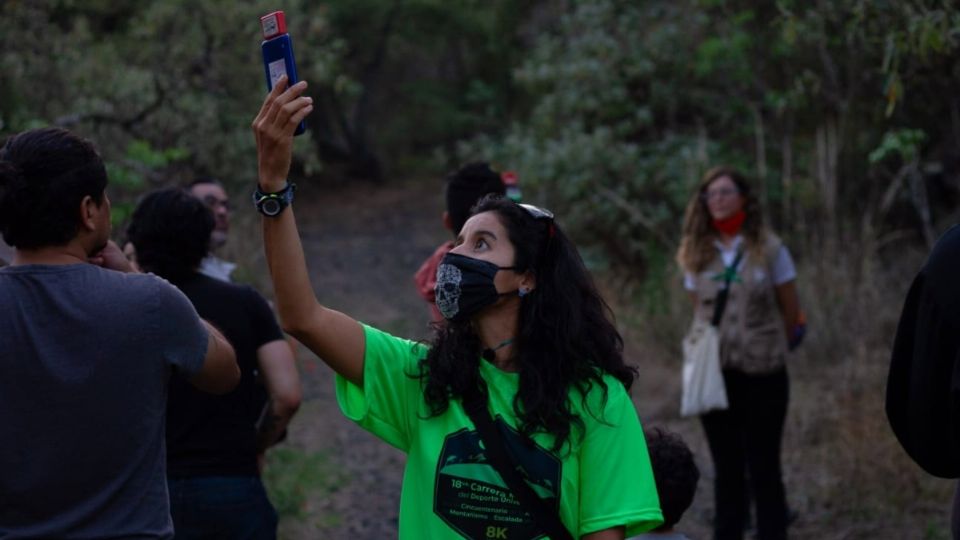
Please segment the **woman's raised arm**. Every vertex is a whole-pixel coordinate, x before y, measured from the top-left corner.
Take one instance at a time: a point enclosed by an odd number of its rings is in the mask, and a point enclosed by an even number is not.
[[[363,329],[357,321],[341,313],[322,306],[317,300],[309,278],[302,246],[291,205],[275,217],[262,217],[262,224],[265,252],[275,292],[282,327],[316,354],[338,373],[355,384],[362,386],[365,340]],[[287,89],[287,80],[280,79],[266,98],[252,125],[257,145],[259,185],[263,193],[275,193],[286,188],[292,155],[293,134],[296,127],[313,109],[312,99],[302,95],[307,85],[302,81]]]

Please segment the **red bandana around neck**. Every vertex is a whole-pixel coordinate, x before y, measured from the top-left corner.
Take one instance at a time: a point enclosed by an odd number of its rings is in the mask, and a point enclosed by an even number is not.
[[[746,215],[744,210],[740,210],[728,218],[717,220],[715,218],[712,222],[714,228],[721,233],[730,236],[736,235],[740,230],[745,220]]]

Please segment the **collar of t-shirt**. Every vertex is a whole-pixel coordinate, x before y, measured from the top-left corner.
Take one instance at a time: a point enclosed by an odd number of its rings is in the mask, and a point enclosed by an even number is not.
[[[729,267],[735,260],[737,251],[743,243],[743,235],[737,234],[729,245],[726,245],[718,239],[714,243],[720,253],[724,266]]]
[[[228,283],[232,282],[231,275],[237,265],[219,258],[211,254],[202,260],[199,270],[199,272],[209,277],[223,281]]]

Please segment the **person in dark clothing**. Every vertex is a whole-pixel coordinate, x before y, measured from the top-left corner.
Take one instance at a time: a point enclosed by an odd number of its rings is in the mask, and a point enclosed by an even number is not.
[[[92,143],[62,128],[40,128],[13,135],[0,150],[0,233],[14,250],[11,265],[0,270],[0,539],[30,539],[125,538],[167,540],[173,537],[163,452],[165,407],[171,370],[177,369],[192,385],[209,392],[229,393],[241,379],[232,348],[216,328],[201,320],[187,298],[163,279],[134,272],[111,237],[111,209],[106,168]]]
[[[299,378],[292,354],[267,302],[251,287],[231,284],[202,274],[198,269],[208,250],[208,243],[214,223],[211,211],[200,201],[181,189],[166,189],[147,195],[134,212],[127,235],[136,249],[138,265],[165,278],[185,293],[200,314],[221,329],[236,350],[242,378],[236,390],[218,398],[192,390],[180,376],[171,379],[166,432],[168,479],[176,538],[276,538],[277,517],[259,479],[260,462],[266,449],[279,440],[300,402]],[[266,400],[256,378],[262,375],[270,400]]]
[[[886,413],[893,432],[909,456],[929,474],[944,478],[960,478],[960,353],[960,262],[960,226],[954,226],[941,237],[913,282],[904,304],[894,343],[886,393]],[[960,487],[953,502],[952,534],[954,539],[960,539]]]

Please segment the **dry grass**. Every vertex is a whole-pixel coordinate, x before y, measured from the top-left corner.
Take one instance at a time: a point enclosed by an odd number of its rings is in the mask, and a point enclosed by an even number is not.
[[[925,254],[907,249],[884,261],[847,246],[832,256],[810,255],[798,261],[800,296],[809,325],[806,343],[790,358],[791,395],[783,448],[784,473],[790,507],[799,515],[791,530],[791,537],[824,539],[895,538],[949,538],[949,507],[955,482],[930,477],[911,462],[896,441],[885,418],[884,403],[890,349],[906,291]],[[628,343],[628,353],[641,367],[641,379],[634,394],[645,425],[661,424],[682,433],[696,453],[703,475],[696,502],[679,527],[694,538],[708,537],[712,506],[712,465],[698,421],[679,418],[680,339],[688,326],[692,310],[675,274],[665,286],[667,300],[654,309],[636,297],[638,289],[619,287],[613,296]]]

